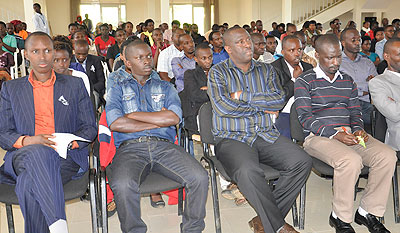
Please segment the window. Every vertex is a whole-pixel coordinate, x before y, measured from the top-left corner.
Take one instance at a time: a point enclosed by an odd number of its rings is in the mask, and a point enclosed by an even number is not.
[[[171,21],[174,20],[179,20],[182,28],[183,23],[196,24],[198,25],[198,30],[201,35],[204,35],[205,10],[204,9],[203,4],[175,4],[171,3],[170,8],[170,17]]]
[[[80,14],[84,20],[84,15],[87,14],[89,15],[89,19],[91,19],[94,27],[96,26],[96,24],[100,22],[105,23],[112,24],[115,29],[118,25],[118,22],[122,21],[125,22],[126,20],[126,8],[125,4],[81,4],[80,7]]]

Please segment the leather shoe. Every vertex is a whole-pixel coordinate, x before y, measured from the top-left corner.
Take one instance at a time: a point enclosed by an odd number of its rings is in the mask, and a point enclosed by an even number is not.
[[[336,232],[337,233],[355,233],[355,231],[352,226],[348,223],[342,221],[338,218],[335,219],[331,214],[329,218],[329,225],[334,228],[335,228]]]
[[[364,225],[368,228],[369,232],[374,233],[390,233],[390,231],[386,229],[384,225],[380,222],[378,221],[377,217],[371,214],[367,214],[366,217],[360,215],[358,211],[356,211],[355,218],[355,222],[360,225]]]
[[[248,223],[251,229],[254,233],[265,233],[264,230],[261,220],[259,216],[254,217],[252,220],[251,219]]]
[[[153,208],[163,208],[165,207],[165,203],[163,199],[162,198],[161,194],[154,194],[156,197],[156,195],[160,195],[161,200],[155,201],[153,201],[152,197],[152,193],[150,196],[150,203]]]
[[[292,227],[292,226],[286,223],[284,225],[278,233],[301,233],[297,231]]]

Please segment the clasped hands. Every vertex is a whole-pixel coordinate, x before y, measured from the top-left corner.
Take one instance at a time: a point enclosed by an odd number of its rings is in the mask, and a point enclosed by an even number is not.
[[[234,92],[230,93],[230,96],[232,99],[239,100],[240,96],[241,95],[243,91],[236,91],[238,92]],[[279,111],[271,111],[265,110],[264,113],[275,115],[275,117],[278,117],[279,113]]]

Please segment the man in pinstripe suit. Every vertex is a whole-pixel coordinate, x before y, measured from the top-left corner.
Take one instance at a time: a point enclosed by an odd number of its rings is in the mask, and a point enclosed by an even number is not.
[[[68,233],[65,211],[63,184],[82,175],[88,168],[88,152],[87,143],[73,142],[71,146],[66,159],[61,158],[54,148],[55,144],[51,139],[53,133],[70,133],[89,140],[94,140],[97,131],[92,104],[81,79],[69,76],[57,74],[53,71],[53,44],[51,39],[46,33],[36,32],[27,37],[25,55],[31,64],[32,72],[27,76],[4,83],[1,91],[0,104],[0,146],[7,151],[4,163],[0,170],[0,182],[15,184],[15,189],[25,221],[25,233],[41,233],[45,232],[60,233]]]

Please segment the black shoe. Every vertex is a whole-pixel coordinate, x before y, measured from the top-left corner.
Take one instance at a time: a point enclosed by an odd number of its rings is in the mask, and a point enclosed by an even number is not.
[[[368,228],[369,232],[374,233],[390,233],[390,231],[386,229],[384,225],[380,222],[378,221],[377,217],[371,214],[367,214],[367,216],[365,217],[361,215],[360,215],[358,211],[356,211],[355,218],[355,222],[360,225],[364,225]]]
[[[351,223],[346,223],[342,221],[338,218],[335,219],[331,213],[329,220],[329,225],[334,228],[335,228],[336,232],[337,233],[355,233],[355,230],[353,228],[350,224]]]
[[[161,200],[157,201],[153,201],[152,198],[151,194],[150,196],[150,203],[153,208],[163,208],[165,207],[165,203],[163,199],[162,198],[161,196]],[[162,195],[160,194],[159,194],[160,196]]]

